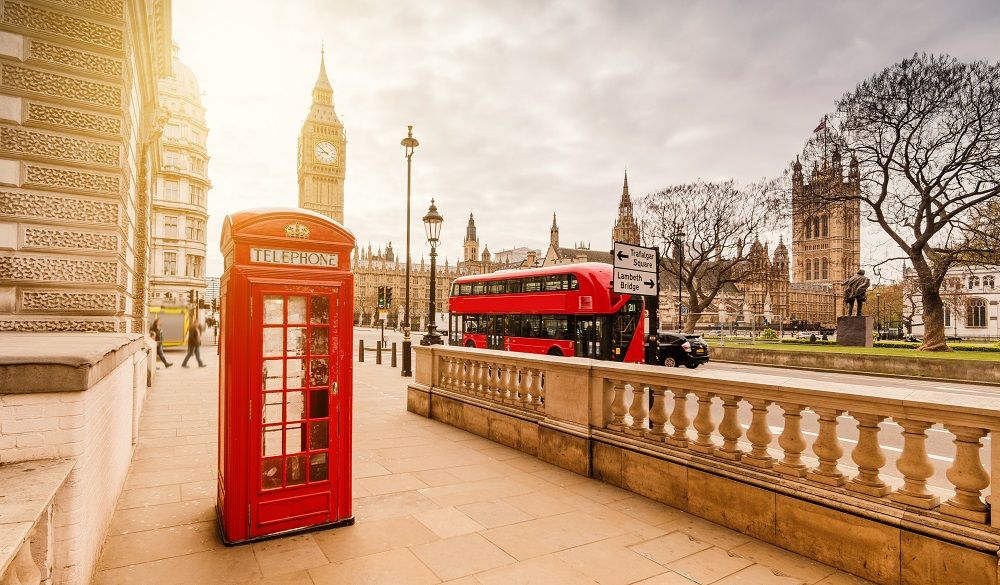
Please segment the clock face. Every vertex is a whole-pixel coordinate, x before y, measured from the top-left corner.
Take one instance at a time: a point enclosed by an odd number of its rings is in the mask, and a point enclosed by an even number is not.
[[[330,143],[324,141],[316,144],[315,149],[315,157],[321,162],[327,164],[331,164],[337,160],[337,155],[338,155],[336,147]]]

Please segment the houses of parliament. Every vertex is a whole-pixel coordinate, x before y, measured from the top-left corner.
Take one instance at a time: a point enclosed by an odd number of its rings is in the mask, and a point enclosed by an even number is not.
[[[797,159],[792,168],[792,250],[780,239],[772,254],[767,244],[756,240],[750,251],[751,274],[748,279],[721,292],[700,323],[704,326],[733,323],[833,325],[843,312],[841,285],[860,265],[860,209],[857,199],[809,206],[819,193],[840,192],[858,193],[860,188],[857,160],[851,159],[846,173],[837,150],[813,167],[807,179]],[[321,53],[320,71],[312,93],[312,103],[298,139],[299,206],[328,216],[343,224],[347,149],[346,131],[335,111],[332,89]],[[558,221],[553,213],[547,251],[520,246],[491,253],[487,245],[481,247],[473,213],[469,213],[461,260],[453,264],[448,260],[436,268],[436,312],[443,323],[450,285],[460,275],[583,262],[613,262],[610,251],[590,250],[590,244],[576,243],[570,248],[560,245]],[[395,326],[403,322],[403,298],[405,287],[405,262],[389,243],[379,248],[357,246],[351,262],[355,275],[355,324],[376,324],[378,287],[391,287],[393,303],[388,309],[387,326]],[[618,205],[618,214],[605,249],[610,250],[614,240],[638,245],[642,239],[634,214],[626,172]],[[423,329],[428,314],[430,267],[423,257],[411,265],[411,313],[414,328]],[[660,322],[677,323],[677,292],[675,278],[663,272],[660,277]]]

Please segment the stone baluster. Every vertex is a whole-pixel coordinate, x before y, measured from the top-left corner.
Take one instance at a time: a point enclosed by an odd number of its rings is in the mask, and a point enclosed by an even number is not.
[[[466,392],[470,394],[476,394],[477,390],[476,382],[477,384],[478,363],[470,359],[465,361],[464,367],[465,381],[464,387]]]
[[[712,419],[711,410],[713,394],[708,392],[700,391],[694,392],[697,398],[698,408],[693,425],[697,433],[697,437],[690,446],[691,449],[698,452],[709,454],[713,453],[715,449],[715,445],[712,440],[712,434],[715,429],[715,425]]]
[[[518,367],[516,372],[515,385],[517,389],[517,400],[520,405],[525,407],[529,405],[531,399],[529,389],[529,379],[527,369],[523,367]]]
[[[660,441],[664,440],[668,433],[666,426],[668,418],[668,412],[666,404],[666,395],[667,389],[663,387],[656,387],[650,386],[650,391],[653,398],[653,402],[649,414],[651,426],[648,436],[653,439]]]
[[[839,470],[838,463],[843,454],[837,435],[837,418],[845,411],[836,409],[824,408],[811,408],[819,417],[819,433],[813,444],[813,451],[819,459],[818,466],[807,473],[807,479],[828,485],[840,486],[846,482],[845,476]]]
[[[933,475],[934,469],[927,455],[926,448],[926,430],[933,424],[924,421],[897,419],[895,420],[903,429],[904,444],[903,450],[896,463],[897,467],[904,477],[904,485],[889,495],[892,500],[909,505],[926,509],[931,509],[937,506],[940,498],[927,490],[926,480]]]
[[[719,426],[719,431],[723,439],[723,445],[715,450],[715,455],[721,458],[734,461],[740,461],[744,452],[739,448],[738,442],[744,433],[738,417],[738,407],[741,397],[735,396],[720,395],[723,405],[724,413],[723,418]]]
[[[490,393],[488,378],[489,374],[489,365],[485,362],[480,361],[478,362],[477,390],[480,396],[488,397]]]
[[[510,402],[513,397],[513,393],[511,389],[511,375],[515,366],[504,364],[499,365],[499,375],[498,388],[500,399],[506,402]]]
[[[775,471],[783,475],[797,477],[806,477],[807,467],[801,460],[801,455],[807,445],[801,430],[801,413],[804,407],[799,405],[786,403],[778,403],[784,414],[784,426],[778,441],[779,445],[784,451],[784,456],[782,460],[774,465]]]
[[[887,495],[891,490],[880,477],[880,470],[887,462],[878,440],[879,424],[887,417],[880,415],[852,412],[848,413],[856,420],[859,433],[858,442],[852,452],[852,459],[858,467],[859,473],[847,483],[847,488],[854,491],[880,497]]]
[[[41,573],[40,569],[36,563],[31,550],[31,538],[29,537],[22,545],[16,554],[5,575],[0,575],[0,584],[5,585],[37,585],[41,582]],[[37,534],[37,529],[32,535]]]
[[[535,369],[537,370],[533,370],[533,377],[532,394],[533,398],[532,402],[532,406],[538,409],[542,408],[544,405],[545,389],[545,380],[544,371]]]
[[[773,464],[773,459],[767,451],[773,437],[767,421],[767,408],[771,401],[762,399],[750,399],[752,418],[751,424],[746,435],[751,443],[751,452],[743,454],[742,461],[750,465],[761,468],[771,468]]]
[[[687,435],[687,430],[690,423],[690,419],[687,414],[687,397],[688,391],[681,389],[672,389],[674,403],[670,418],[671,425],[673,426],[673,434],[666,438],[666,442],[674,446],[685,448],[688,446],[689,439]]]
[[[983,467],[980,456],[981,440],[988,432],[984,429],[951,425],[945,425],[946,429],[953,434],[956,453],[953,463],[946,472],[946,476],[955,488],[955,495],[940,506],[939,512],[977,522],[986,522],[988,518],[988,508],[981,498],[981,491],[990,485],[990,477]]]
[[[440,379],[439,383],[441,387],[448,389],[452,388],[451,369],[452,369],[453,359],[449,356],[441,356],[441,359],[439,373]]]
[[[632,423],[629,429],[625,431],[631,434],[643,435],[647,432],[649,420],[649,408],[645,385],[633,382],[629,384],[632,388],[633,397],[629,413],[632,419]]]
[[[623,380],[610,380],[609,382],[613,395],[610,408],[611,414],[611,421],[605,426],[614,430],[621,431],[626,427],[626,423],[625,416],[628,412],[628,406],[626,403],[626,386]]]

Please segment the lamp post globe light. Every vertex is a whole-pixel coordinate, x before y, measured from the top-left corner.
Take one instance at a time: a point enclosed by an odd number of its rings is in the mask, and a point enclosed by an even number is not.
[[[412,135],[412,125],[408,125],[408,136],[399,143],[404,147],[405,157],[407,161],[406,219],[406,257],[405,280],[404,319],[403,329],[404,337],[402,347],[402,360],[401,375],[407,377],[412,376],[411,361],[412,363],[410,329],[410,279],[411,267],[410,234],[411,220],[410,213],[412,155],[419,143]]]
[[[433,197],[428,212],[422,219],[424,224],[428,244],[431,248],[430,255],[430,284],[428,318],[427,332],[421,341],[421,345],[427,345],[442,344],[442,340],[436,329],[436,248],[438,244],[443,218],[438,212]]]

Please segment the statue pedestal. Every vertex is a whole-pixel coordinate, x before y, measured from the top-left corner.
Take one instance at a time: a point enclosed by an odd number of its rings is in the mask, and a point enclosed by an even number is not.
[[[837,344],[842,346],[865,347],[869,348],[873,347],[873,328],[874,318],[870,316],[842,316],[837,318]]]

